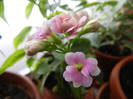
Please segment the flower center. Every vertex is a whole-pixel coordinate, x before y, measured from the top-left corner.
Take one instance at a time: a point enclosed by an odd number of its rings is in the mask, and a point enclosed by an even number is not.
[[[70,18],[66,18],[62,21],[68,21],[69,19]]]
[[[76,64],[75,66],[79,72],[82,70],[83,66],[82,64]]]

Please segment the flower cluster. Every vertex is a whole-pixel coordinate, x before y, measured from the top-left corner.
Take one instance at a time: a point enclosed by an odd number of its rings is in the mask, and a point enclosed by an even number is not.
[[[73,12],[65,13],[61,13],[60,15],[56,15],[56,16],[44,22],[42,26],[31,36],[29,37],[27,42],[25,46],[25,51],[28,56],[32,56],[38,53],[39,52],[46,51],[51,52],[53,51],[64,54],[66,63],[70,65],[66,66],[66,70],[64,71],[63,76],[67,82],[73,82],[73,86],[75,87],[79,87],[82,86],[87,87],[91,86],[92,82],[93,81],[91,76],[97,76],[100,72],[100,70],[97,65],[99,64],[95,58],[89,58],[85,60],[85,54],[81,51],[77,50],[77,51],[72,52],[72,47],[80,38],[83,35],[90,32],[97,31],[99,27],[99,23],[98,22],[94,20],[92,21],[89,17],[88,13],[85,11],[81,11],[77,13]],[[64,44],[63,39],[67,39],[67,42],[65,43]],[[63,38],[62,36],[63,34]]]

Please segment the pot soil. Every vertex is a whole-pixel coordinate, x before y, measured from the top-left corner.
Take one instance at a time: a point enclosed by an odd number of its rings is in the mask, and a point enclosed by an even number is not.
[[[98,49],[100,50],[96,50],[96,57],[98,61],[99,66],[102,71],[104,76],[104,81],[106,81],[104,82],[109,81],[110,74],[113,68],[116,64],[118,62],[126,56],[130,55],[131,53],[131,52],[128,48],[124,48],[122,52],[120,53],[118,52],[120,52],[118,48],[118,45],[111,45],[113,46],[109,45],[105,45],[107,46],[104,46],[100,48]]]
[[[133,99],[133,94],[132,96],[133,89],[133,85],[132,87],[133,80],[132,76],[133,72],[132,73],[133,65],[133,56],[129,56],[125,58],[118,63],[117,63],[115,67],[112,71],[110,78],[110,85],[111,95],[112,99],[128,99],[126,98],[130,99]]]
[[[123,67],[120,71],[120,82],[123,90],[125,94],[128,99],[133,99],[133,76],[132,78],[133,72],[132,73],[133,67],[133,60],[132,62]]]
[[[5,72],[1,75],[0,76],[0,99],[41,99],[37,89],[35,85],[28,77],[17,74],[17,73],[7,71]]]
[[[23,90],[14,84],[7,83],[3,82],[0,82],[0,99],[30,99],[29,95]]]

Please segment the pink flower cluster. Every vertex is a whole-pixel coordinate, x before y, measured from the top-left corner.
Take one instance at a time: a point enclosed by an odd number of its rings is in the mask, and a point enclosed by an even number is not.
[[[63,74],[63,78],[64,77],[66,81],[71,82],[71,81],[73,82],[73,86],[76,87],[80,87],[81,85],[85,87],[87,87],[91,86],[93,80],[91,76],[95,76],[99,75],[100,71],[100,70],[97,65],[98,65],[98,63],[96,59],[94,58],[89,58],[85,60],[85,56],[82,52],[78,52],[74,53],[72,52],[70,52],[65,55],[65,60],[67,64],[69,64],[66,68],[66,70]]]
[[[80,30],[89,20],[89,16],[87,12],[85,11],[81,11],[77,13],[73,12],[66,13],[62,13],[59,15],[57,15],[50,20],[49,19],[49,23],[50,25],[52,30],[57,33],[62,33],[64,32],[70,35],[70,36],[67,37],[67,39],[71,39],[72,38],[78,34],[78,30]]]
[[[42,26],[39,28],[38,29],[33,35],[29,37],[27,42],[25,46],[25,51],[27,55],[32,56],[38,52],[45,50],[45,52],[47,47],[51,46],[48,44],[52,43],[59,44],[61,42],[61,38],[57,37],[55,33],[56,33],[60,34],[66,32],[64,33],[68,33],[69,37],[68,35],[67,39],[71,39],[72,38],[78,34],[78,30],[84,26],[89,20],[89,17],[86,11],[81,11],[77,13],[73,12],[65,13],[61,13],[60,15],[56,15],[56,16],[50,19],[46,22],[44,22]]]

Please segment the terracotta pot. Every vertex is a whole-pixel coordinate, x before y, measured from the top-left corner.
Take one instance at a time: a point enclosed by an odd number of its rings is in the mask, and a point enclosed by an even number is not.
[[[35,85],[28,77],[17,74],[17,73],[7,71],[5,72],[1,75],[0,76],[0,82],[2,82],[10,84],[14,84],[19,88],[23,90],[29,95],[30,99],[41,99],[37,89]]]
[[[97,50],[96,51],[95,55],[96,54],[97,61],[98,59],[98,64],[103,73],[104,77],[104,81],[107,82],[105,81],[109,81],[110,74],[112,70],[116,63],[120,61],[120,60],[124,58],[124,57],[113,56],[105,54]]]
[[[53,92],[46,88],[44,88],[44,93],[43,98],[46,99],[75,99],[74,96],[62,96]],[[89,88],[88,92],[87,92],[83,95],[83,99],[94,99],[94,94],[93,90],[94,92],[93,87],[92,87],[90,88]]]
[[[97,96],[96,94],[96,99],[109,99],[110,95],[110,90],[109,83],[107,82],[105,82],[100,88],[98,91]]]
[[[119,79],[121,67],[122,68],[125,66],[127,66],[125,65],[131,62],[133,62],[133,56],[129,56],[125,58],[118,63],[116,65],[113,69],[110,77],[110,82],[108,83],[110,83],[111,97],[113,99],[127,99],[127,98],[124,93],[121,86],[120,81],[120,77]]]

